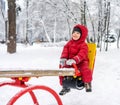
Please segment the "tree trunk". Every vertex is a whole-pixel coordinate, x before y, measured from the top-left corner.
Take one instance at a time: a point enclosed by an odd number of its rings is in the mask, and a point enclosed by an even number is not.
[[[109,30],[110,18],[110,2],[108,2],[107,5],[107,15],[106,13],[107,17],[107,22],[106,27],[107,39],[108,41]],[[105,51],[108,51],[108,42],[107,40]]]
[[[117,41],[117,48],[119,48],[119,44],[120,40],[119,42],[120,38],[120,28],[119,31]]]
[[[81,8],[81,24],[85,25],[86,27],[86,2],[85,1],[80,3],[82,4]]]
[[[7,48],[7,52],[11,53],[15,53],[16,51],[16,13],[15,9],[16,7],[15,0],[8,0],[8,29],[9,27],[8,31],[9,29],[8,35]]]
[[[98,30],[97,43],[97,47],[101,49],[101,41],[100,43],[101,39],[101,35],[102,31],[101,32],[102,28],[101,30],[102,26],[102,1],[100,0],[98,2]]]

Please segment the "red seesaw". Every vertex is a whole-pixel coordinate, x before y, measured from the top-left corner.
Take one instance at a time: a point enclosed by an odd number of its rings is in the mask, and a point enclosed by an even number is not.
[[[75,75],[74,68],[73,70],[71,69],[66,70],[68,69],[60,69],[58,70],[1,70],[0,73],[0,77],[10,78],[14,81],[10,82],[2,82],[0,83],[0,87],[5,86],[7,85],[12,86],[23,88],[23,89],[13,96],[6,105],[14,105],[17,100],[22,96],[27,93],[29,93],[32,99],[34,104],[37,105],[41,105],[38,102],[37,98],[33,91],[34,90],[43,90],[48,92],[52,94],[57,102],[58,105],[63,105],[63,104],[58,94],[52,89],[46,86],[40,85],[27,85],[26,82],[28,82],[31,77],[49,76],[71,76]]]

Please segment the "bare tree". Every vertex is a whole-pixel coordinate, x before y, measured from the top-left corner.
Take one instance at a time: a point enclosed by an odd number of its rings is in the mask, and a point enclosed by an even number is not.
[[[109,33],[109,29],[110,19],[110,2],[108,2],[107,5],[107,9],[106,13],[107,11],[106,16],[106,30],[107,40],[108,40]],[[108,41],[107,41],[105,51],[109,50],[108,49]]]
[[[119,31],[117,41],[117,48],[119,48],[119,46],[120,40],[119,42],[120,38],[120,28]]]
[[[15,9],[16,7],[15,0],[8,0],[8,17],[9,31],[8,35],[7,48],[7,52],[11,53],[15,53],[16,51],[16,13]]]
[[[7,19],[5,17],[4,11],[2,9],[2,1],[0,1],[0,12],[2,16],[3,20],[2,20],[5,26],[5,41],[2,42],[8,41],[7,40]]]
[[[102,50],[103,36],[104,38],[106,34],[107,36],[109,32],[110,16],[110,2],[108,2],[105,0],[104,1],[100,0],[99,0],[98,5],[99,3],[98,8],[98,34],[97,43],[97,47],[100,47],[100,51]],[[108,44],[109,43],[106,43],[106,49],[105,49],[107,52]]]
[[[90,40],[89,43],[90,41],[95,43],[96,41],[96,35],[95,31],[94,22],[92,18],[91,17],[90,10],[89,12],[88,5],[86,5],[87,7],[86,6],[87,10],[90,20],[92,26],[93,34],[93,38],[88,40]]]
[[[86,20],[86,1],[84,0],[82,1],[81,2],[81,24],[85,25],[86,26],[87,25]]]
[[[99,47],[101,52],[101,49],[102,45],[101,47],[102,44],[102,34],[103,34],[102,30],[103,22],[102,24],[103,19],[102,16],[103,12],[102,5],[102,0],[99,0],[98,3],[98,34],[97,43],[97,47]]]

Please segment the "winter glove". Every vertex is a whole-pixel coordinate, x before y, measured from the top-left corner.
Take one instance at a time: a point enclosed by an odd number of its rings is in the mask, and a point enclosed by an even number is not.
[[[76,61],[74,59],[70,59],[66,61],[66,64],[72,66],[72,64],[76,64]]]
[[[61,58],[60,61],[60,68],[64,67],[66,64],[67,59],[65,58]]]

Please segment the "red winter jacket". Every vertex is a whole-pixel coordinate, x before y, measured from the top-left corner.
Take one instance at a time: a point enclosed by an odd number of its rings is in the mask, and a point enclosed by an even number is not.
[[[86,43],[85,40],[87,36],[88,32],[87,28],[85,26],[81,25],[77,24],[79,25],[74,26],[81,29],[82,33],[81,37],[79,38],[81,39],[75,40],[72,39],[64,46],[63,51],[60,58],[73,59],[75,60],[78,67],[79,69],[82,65],[82,63],[88,63],[89,62],[88,59],[88,48]]]

